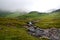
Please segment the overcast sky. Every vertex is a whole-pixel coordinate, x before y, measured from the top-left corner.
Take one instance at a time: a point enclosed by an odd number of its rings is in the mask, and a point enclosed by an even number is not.
[[[0,9],[11,10],[11,11],[20,10],[33,11],[45,12],[52,9],[59,9],[60,7],[60,0],[0,0]]]

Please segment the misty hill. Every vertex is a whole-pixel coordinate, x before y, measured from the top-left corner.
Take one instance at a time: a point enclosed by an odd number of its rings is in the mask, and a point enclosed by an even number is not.
[[[22,12],[16,11],[17,12],[13,12],[13,14],[7,15],[6,18],[15,18],[22,15],[26,14],[26,12]]]
[[[49,40],[45,38],[37,38],[37,37],[34,37],[30,35],[27,33],[26,29],[24,28],[26,24],[27,25],[27,22],[31,21],[36,22],[34,23],[35,26],[39,27],[39,28],[47,29],[52,27],[55,27],[55,28],[60,28],[60,12],[52,12],[52,13],[40,13],[40,12],[33,11],[28,13],[28,14],[23,14],[23,15],[20,15],[20,13],[14,12],[14,13],[11,13],[11,12],[2,12],[5,13],[5,15],[4,14],[0,14],[5,16],[1,16],[2,18],[0,18],[0,40]],[[17,14],[19,14],[18,16]],[[15,14],[14,14],[15,13]],[[10,15],[10,16],[9,15]],[[9,17],[8,16],[9,16]],[[6,18],[5,18],[6,17]],[[16,19],[17,18],[17,19]]]
[[[30,18],[34,17],[35,18],[39,17],[43,15],[46,15],[46,13],[41,13],[36,11],[28,12],[30,13],[24,12],[15,11],[17,12],[11,12],[3,10],[0,10],[0,17],[11,18],[24,18],[29,17]]]
[[[18,17],[20,19],[38,19],[43,17],[44,16],[49,15],[46,13],[42,13],[34,11],[30,12],[29,13]]]
[[[13,12],[2,10],[0,10],[0,17],[11,18],[15,18],[21,15],[26,14],[26,12],[21,12],[17,11]]]
[[[0,10],[0,17],[6,17],[8,15],[13,14],[11,12],[7,11]]]
[[[56,9],[58,10],[51,11],[54,12],[60,12],[60,9]]]

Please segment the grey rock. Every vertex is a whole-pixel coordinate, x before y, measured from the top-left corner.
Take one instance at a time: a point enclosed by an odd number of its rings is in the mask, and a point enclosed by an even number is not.
[[[42,29],[37,27],[32,24],[32,22],[30,22],[29,25],[30,26],[26,29],[28,29],[28,33],[34,36],[38,37],[42,37],[47,38],[51,40],[60,40],[60,29],[54,28],[46,29]],[[31,26],[32,25],[34,26]]]

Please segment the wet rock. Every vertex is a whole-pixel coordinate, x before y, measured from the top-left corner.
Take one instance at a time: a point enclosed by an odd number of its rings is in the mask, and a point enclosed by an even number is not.
[[[60,29],[52,28],[49,30],[50,38],[50,39],[55,40],[59,40],[60,38],[60,34],[59,36],[60,33],[57,31]]]
[[[35,31],[35,36],[40,37],[43,35],[44,30],[43,30],[39,28],[38,27]]]
[[[29,27],[28,30],[32,32],[35,32],[35,28],[33,27]]]
[[[55,28],[45,29],[41,29],[35,26],[30,22],[28,25],[28,29],[27,27],[28,31],[28,33],[34,36],[38,37],[42,37],[47,38],[51,40],[60,40],[60,29]]]

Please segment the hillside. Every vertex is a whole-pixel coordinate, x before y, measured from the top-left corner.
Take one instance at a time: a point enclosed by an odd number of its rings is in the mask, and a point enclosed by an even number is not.
[[[28,13],[24,12],[13,12],[13,14],[7,15],[6,18],[15,18]]]
[[[0,10],[0,17],[6,17],[8,15],[12,14],[12,12],[6,11],[4,11]]]
[[[60,9],[56,9],[58,10],[51,11],[54,12],[60,12]]]
[[[33,21],[35,26],[45,29],[52,28],[53,27],[60,28],[60,12],[55,12],[47,13],[43,13],[32,11],[34,12],[27,13],[29,14],[19,15],[19,12],[18,15],[15,11],[15,14],[10,12],[6,13],[5,11],[3,14],[1,12],[0,16],[1,14],[0,19],[0,40],[47,40],[49,39],[41,38],[43,39],[35,37],[28,34],[26,30],[28,29],[24,28],[25,25],[27,25],[27,22]],[[4,13],[5,13],[5,14],[4,15]],[[3,15],[3,16],[2,17],[2,15]]]
[[[33,11],[29,13],[21,16],[16,17],[20,19],[32,20],[37,20],[44,17],[45,16],[49,14],[45,13],[41,13]]]
[[[3,17],[7,17],[7,18],[16,18],[21,20],[26,20],[26,22],[29,22],[29,21],[37,21],[36,25],[44,28],[44,25],[45,27],[51,27],[54,26],[54,27],[58,27],[59,28],[60,25],[59,24],[60,24],[59,22],[60,22],[59,20],[60,20],[60,12],[53,12],[53,13],[40,13],[40,12],[33,11],[27,14],[24,14],[24,15],[19,15],[19,13],[8,14],[8,13],[5,13],[5,15],[3,14],[2,15],[4,15]],[[2,17],[2,16],[1,16]]]
[[[41,38],[34,37],[28,34],[26,30],[23,26],[26,24],[24,20],[12,19],[8,18],[10,19],[4,18],[0,18],[0,40],[45,40],[45,38],[39,39]],[[47,39],[46,38],[46,40],[47,40]]]
[[[35,25],[41,28],[49,28],[53,27],[60,28],[60,12],[48,13],[36,13],[32,12],[34,13],[31,12],[31,13],[24,15],[17,17],[20,19],[26,20],[29,21],[35,21],[36,22]]]
[[[39,21],[36,23],[36,25],[41,27],[42,28],[49,28],[53,27],[60,28],[60,13],[58,12],[56,13],[51,13],[48,15],[44,17]]]
[[[13,12],[2,10],[0,10],[0,17],[9,18],[15,18],[22,15],[26,14],[26,12],[18,12],[20,11]]]

